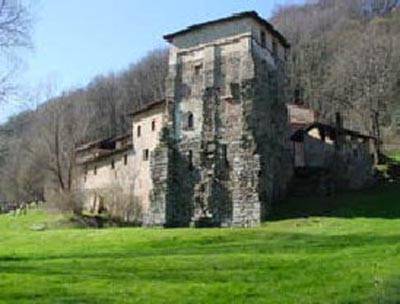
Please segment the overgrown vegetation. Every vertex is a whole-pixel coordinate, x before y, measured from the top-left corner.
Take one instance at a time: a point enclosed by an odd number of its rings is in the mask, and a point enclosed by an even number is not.
[[[399,102],[400,50],[400,0],[311,0],[302,5],[290,5],[279,8],[271,20],[289,40],[292,46],[289,63],[290,91],[320,112],[321,118],[333,121],[335,112],[340,111],[344,116],[344,124],[350,128],[381,137],[387,143],[398,144],[400,131],[400,109]]]
[[[60,216],[35,211],[19,217],[0,216],[0,303],[234,303],[398,303],[400,299],[399,287],[400,281],[400,207],[399,203],[400,189],[398,185],[377,189],[373,192],[345,194],[334,199],[334,211],[324,216],[302,217],[297,212],[302,206],[316,210],[325,203],[321,200],[288,202],[282,211],[286,218],[267,223],[256,229],[186,229],[162,230],[135,228],[105,229],[101,230],[60,228]],[[44,225],[47,230],[39,231],[35,228]]]

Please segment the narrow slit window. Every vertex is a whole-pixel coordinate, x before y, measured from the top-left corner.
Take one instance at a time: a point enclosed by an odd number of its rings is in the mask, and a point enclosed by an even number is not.
[[[193,151],[191,150],[189,150],[188,155],[188,164],[189,170],[193,170]]]
[[[148,161],[149,159],[149,151],[150,150],[147,149],[143,150],[143,159],[144,161]]]
[[[95,166],[94,169],[94,175],[97,175],[97,166]]]
[[[278,46],[276,40],[273,40],[272,45],[272,54],[275,56],[279,55],[278,54]]]
[[[115,168],[115,162],[113,158],[111,161],[111,169],[114,170]]]
[[[299,104],[301,100],[301,95],[300,88],[297,87],[294,91],[294,99],[296,104]]]
[[[156,123],[154,119],[151,124],[151,127],[152,131],[155,131],[156,127]]]
[[[192,113],[189,113],[188,118],[187,124],[188,128],[189,129],[193,129],[194,127],[194,117]]]
[[[228,162],[227,150],[227,146],[226,144],[222,144],[221,147],[221,157],[224,163],[227,164]]]
[[[260,34],[260,43],[262,48],[266,48],[266,35],[265,31],[261,31]]]
[[[137,137],[140,137],[141,135],[141,126],[137,126]]]
[[[128,163],[128,155],[124,155],[124,165],[126,166]]]

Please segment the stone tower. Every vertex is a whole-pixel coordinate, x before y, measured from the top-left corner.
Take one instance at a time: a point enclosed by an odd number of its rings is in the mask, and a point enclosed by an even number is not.
[[[267,217],[272,203],[284,195],[292,171],[287,148],[288,131],[284,92],[285,77],[284,66],[289,46],[285,38],[255,12],[245,12],[225,18],[196,25],[164,37],[171,45],[169,64],[169,73],[166,86],[166,99],[168,111],[167,123],[161,143],[152,155],[151,163],[154,187],[150,212],[147,218],[147,225],[186,226],[193,224],[202,225],[248,227],[258,225],[262,219]]]

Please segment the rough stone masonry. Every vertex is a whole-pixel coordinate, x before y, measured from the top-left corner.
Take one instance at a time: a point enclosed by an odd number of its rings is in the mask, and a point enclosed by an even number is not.
[[[251,227],[258,225],[268,214],[272,202],[285,193],[287,184],[292,174],[291,163],[286,143],[288,130],[284,91],[285,73],[285,62],[289,46],[284,37],[254,12],[246,12],[229,17],[193,26],[182,31],[164,36],[171,44],[169,63],[169,73],[166,87],[167,123],[159,145],[152,154],[151,166],[154,189],[148,213],[145,217],[145,225],[178,226],[198,225]]]

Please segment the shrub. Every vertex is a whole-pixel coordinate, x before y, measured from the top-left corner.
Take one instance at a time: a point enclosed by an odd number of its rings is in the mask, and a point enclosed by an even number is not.
[[[72,212],[78,215],[82,214],[84,208],[85,196],[82,192],[78,191],[71,191],[67,192],[59,191],[52,191],[48,196],[48,207],[51,209],[63,212]]]

